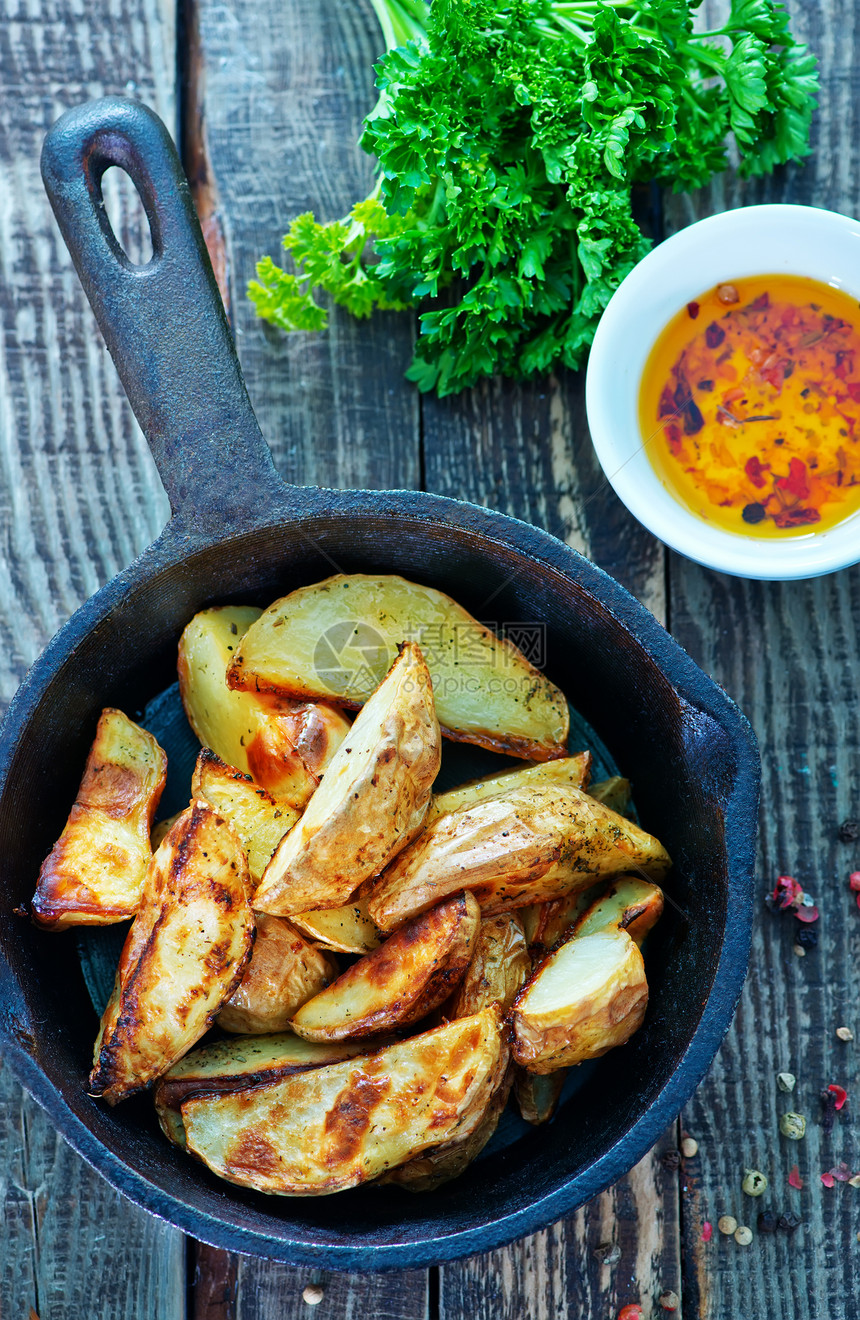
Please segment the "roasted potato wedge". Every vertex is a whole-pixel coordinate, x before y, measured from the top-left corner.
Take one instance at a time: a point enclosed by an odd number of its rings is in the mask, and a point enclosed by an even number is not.
[[[425,652],[443,731],[448,737],[539,761],[566,756],[569,716],[566,698],[509,642],[495,636],[447,595],[396,576],[339,575],[296,591],[272,604],[246,633],[230,664],[227,683],[237,691],[268,692],[287,697],[329,700],[354,708],[367,701],[405,641],[416,641]]]
[[[455,1018],[469,1016],[495,1004],[503,1011],[510,1006],[531,972],[532,965],[522,924],[517,913],[505,913],[481,918],[473,955],[463,980],[445,1008],[446,1015]]]
[[[295,914],[290,918],[294,925],[311,940],[335,951],[359,954],[367,953],[380,946],[382,936],[368,914],[368,894],[371,882],[367,881],[358,890],[349,903],[342,907]]]
[[[468,782],[441,794],[433,795],[425,824],[429,825],[440,816],[496,797],[515,788],[539,787],[561,783],[584,789],[587,785],[592,759],[591,752],[581,752],[574,756],[514,769]]]
[[[297,1034],[312,1041],[335,1041],[370,1036],[411,1025],[437,1008],[461,981],[471,961],[476,944],[481,911],[470,893],[459,894],[406,924],[379,947],[348,968],[330,987],[308,1000],[294,1015],[290,1025]]]
[[[631,786],[629,780],[620,776],[616,776],[589,786],[587,790],[590,795],[621,816],[627,817],[629,813],[631,804]]]
[[[161,1128],[172,1142],[184,1148],[185,1136],[180,1109],[182,1102],[193,1094],[222,1094],[254,1086],[349,1057],[359,1052],[362,1047],[359,1043],[313,1044],[287,1032],[215,1042],[195,1049],[174,1065],[156,1085],[154,1099]]]
[[[258,609],[241,606],[224,606],[201,611],[189,623],[180,638],[178,664],[180,692],[188,719],[201,742],[227,764],[249,774],[276,799],[301,808],[313,793],[325,768],[351,725],[340,710],[330,705],[274,699],[249,691],[241,693],[229,690],[224,675],[244,632],[261,615]]]
[[[515,1001],[509,1017],[512,1030],[512,1048],[515,1061],[529,1071],[542,1074],[600,1056],[627,1041],[643,1022],[648,999],[648,990],[641,952],[628,933],[620,930],[604,930],[593,934],[571,938],[539,965],[531,979]]]
[[[260,913],[256,915],[256,936],[252,952],[240,983],[218,1013],[216,1024],[227,1032],[248,1034],[285,1031],[295,1011],[331,984],[339,973],[334,958],[309,943],[287,920]]]
[[[577,921],[606,889],[606,881],[599,881],[596,885],[532,907],[521,911],[525,928],[527,922],[529,944],[549,951],[564,937]]]
[[[233,827],[205,803],[195,803],[185,811],[158,848],[149,867],[138,912],[121,955],[114,993],[103,1016],[89,1082],[91,1092],[113,1104],[144,1088],[170,1068],[204,1033],[241,978],[253,944],[254,921],[246,895],[248,880],[246,859]]]
[[[150,842],[152,820],[165,783],[167,760],[155,739],[118,710],[109,708],[102,711],[78,792],[62,834],[42,866],[30,911],[34,922],[45,929],[60,930],[76,925],[106,925],[128,919],[136,913],[152,853]]]
[[[219,1096],[194,1096],[182,1102],[181,1111],[189,1149],[224,1179],[240,1185],[280,1195],[320,1195],[340,1191],[375,1178],[433,1146],[470,1134],[484,1118],[487,1085],[496,1077],[504,1044],[497,1011],[487,1010],[411,1038],[369,1056],[317,1068],[271,1083]]]
[[[256,888],[273,854],[281,840],[298,819],[300,813],[286,803],[276,801],[265,789],[254,783],[250,775],[224,763],[212,750],[204,747],[198,758],[192,780],[192,797],[207,802],[230,821],[236,830],[247,857],[252,890]]]
[[[529,1072],[515,1064],[514,1093],[518,1108],[523,1119],[533,1125],[540,1125],[549,1121],[557,1107],[569,1070],[564,1067],[548,1074],[540,1075]]]
[[[635,866],[654,878],[662,878],[671,861],[659,841],[573,786],[561,785],[513,789],[498,797],[439,818],[397,856],[374,887],[369,900],[369,913],[379,928],[387,931],[463,887],[474,893],[486,915],[560,897]]]
[[[659,887],[635,876],[622,876],[611,884],[608,889],[585,909],[573,927],[573,934],[577,936],[588,935],[600,930],[611,929],[624,929],[639,946],[648,932],[662,915],[664,904],[663,892]]]
[[[349,736],[334,757],[321,784],[298,823],[283,839],[265,872],[255,896],[255,908],[276,916],[344,906],[362,882],[379,873],[392,857],[416,835],[423,824],[440,761],[440,739],[429,672],[416,644],[406,643],[388,675],[358,715]]]
[[[513,1080],[514,1066],[506,1047],[500,1058],[497,1076],[486,1088],[486,1104],[483,1117],[477,1127],[470,1133],[432,1148],[386,1174],[380,1181],[395,1184],[413,1192],[431,1191],[461,1175],[487,1144],[494,1133],[507,1102]]]

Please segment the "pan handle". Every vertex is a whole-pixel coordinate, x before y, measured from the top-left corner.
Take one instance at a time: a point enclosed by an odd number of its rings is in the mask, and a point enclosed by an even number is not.
[[[248,397],[230,330],[188,186],[175,147],[161,119],[145,105],[127,98],[111,97],[86,103],[65,113],[49,131],[42,150],[42,177],[57,221],[134,412],[151,449],[174,514],[200,527],[242,526],[269,501],[265,497],[284,492]],[[145,265],[132,265],[115,237],[103,202],[102,177],[111,165],[125,169],[139,193],[150,225],[153,255]]]

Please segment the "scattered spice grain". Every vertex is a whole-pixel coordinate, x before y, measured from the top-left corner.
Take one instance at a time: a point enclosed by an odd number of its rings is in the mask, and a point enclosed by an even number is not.
[[[315,1306],[321,1303],[324,1298],[324,1291],[319,1285],[307,1285],[303,1291],[302,1298],[305,1303],[310,1306]]]
[[[610,1266],[616,1264],[621,1258],[622,1253],[619,1245],[611,1242],[601,1244],[591,1252],[594,1258],[604,1265]]]
[[[789,1111],[782,1115],[779,1121],[779,1129],[782,1135],[791,1140],[798,1141],[805,1137],[806,1127],[806,1117],[794,1111]]]
[[[779,1216],[778,1227],[780,1230],[792,1233],[799,1227],[802,1222],[801,1217],[792,1211],[788,1211]]]
[[[854,1040],[854,1032],[848,1027],[843,1025],[837,1028],[835,1034],[842,1042],[850,1042]]]
[[[758,1170],[746,1169],[742,1184],[742,1190],[748,1195],[756,1197],[761,1196],[768,1186],[768,1178]]]
[[[661,1162],[664,1168],[668,1171],[675,1171],[680,1168],[681,1160],[681,1154],[679,1150],[675,1149],[670,1149],[662,1155]]]
[[[713,1227],[710,1221],[704,1221],[701,1236],[701,1240],[706,1243],[711,1240],[713,1232]]]
[[[673,1291],[669,1290],[661,1294],[659,1298],[659,1303],[662,1309],[671,1312],[677,1311],[680,1304],[680,1297]]]
[[[796,1083],[796,1078],[791,1072],[781,1072],[777,1074],[777,1084],[780,1090],[787,1093],[794,1090]]]
[[[698,1143],[694,1138],[687,1136],[682,1140],[681,1147],[681,1152],[685,1158],[693,1158],[697,1153],[699,1148]]]
[[[752,1230],[748,1227],[743,1225],[738,1227],[733,1236],[735,1241],[742,1246],[747,1246],[752,1242],[753,1238]]]
[[[757,1218],[757,1226],[759,1230],[764,1233],[770,1234],[776,1231],[778,1224],[778,1216],[771,1210],[761,1211]]]
[[[848,819],[841,824],[838,831],[839,840],[844,843],[856,842],[860,835],[860,822]]]
[[[733,1235],[738,1226],[737,1220],[732,1215],[723,1215],[718,1222],[718,1228],[721,1234],[728,1236]]]
[[[788,1176],[788,1182],[791,1187],[797,1190],[803,1190],[804,1186],[804,1181],[799,1172],[799,1166],[794,1164]]]

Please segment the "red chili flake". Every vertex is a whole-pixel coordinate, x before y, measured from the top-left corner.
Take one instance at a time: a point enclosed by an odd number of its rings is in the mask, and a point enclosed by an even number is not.
[[[676,413],[676,409],[673,394],[668,385],[663,388],[660,398],[658,409],[658,418],[662,419],[667,416],[672,416]]]
[[[852,891],[856,892],[860,892],[860,871],[854,871],[849,876],[849,886]]]
[[[848,1094],[846,1090],[837,1084],[830,1084],[826,1090],[833,1093],[836,1097],[835,1106],[834,1106],[837,1111],[842,1109],[848,1098]]]
[[[764,487],[766,483],[764,473],[770,470],[770,464],[762,464],[758,458],[754,456],[747,461],[744,469],[747,476],[754,486],[760,489]]]
[[[781,529],[789,529],[800,526],[816,523],[820,521],[820,514],[818,510],[810,508],[796,508],[787,509],[774,516],[774,523]]]
[[[801,1191],[804,1187],[804,1181],[800,1175],[798,1165],[795,1164],[792,1168],[788,1176],[788,1182],[791,1187]]]
[[[713,322],[706,327],[705,336],[706,346],[710,349],[714,349],[720,346],[725,339],[725,330],[715,322]]]
[[[857,905],[859,909],[860,907],[860,893],[858,893],[856,897]]]
[[[831,1188],[834,1186],[835,1179],[831,1172],[825,1172],[820,1175],[821,1181],[826,1187]]]
[[[851,1176],[849,1167],[846,1162],[842,1161],[839,1164],[828,1171],[829,1174],[835,1181],[844,1182],[848,1181],[849,1177]]]
[[[835,355],[836,364],[835,369],[835,375],[840,379],[844,381],[853,373],[854,367],[853,355],[850,351],[838,350]]]
[[[795,917],[800,921],[804,923],[813,923],[819,919],[819,912],[816,906],[800,906],[794,913]]]
[[[713,1229],[712,1224],[708,1221],[704,1221],[701,1236],[701,1240],[706,1243],[710,1241],[712,1237]]]
[[[694,301],[690,301],[687,305],[687,311],[690,318],[694,320],[698,317],[700,307],[698,302]]]
[[[680,428],[676,425],[672,424],[667,424],[664,429],[667,441],[671,451],[675,457],[679,457],[681,452],[682,444],[682,440]]]
[[[807,498],[809,493],[806,464],[796,457],[791,457],[789,473],[786,477],[778,478],[775,484],[781,490],[799,500]]]
[[[846,382],[846,388],[851,399],[855,402],[860,402],[860,383],[852,382]]]

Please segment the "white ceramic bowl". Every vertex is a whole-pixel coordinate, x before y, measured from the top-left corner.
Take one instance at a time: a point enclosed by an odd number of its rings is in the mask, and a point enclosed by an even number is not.
[[[601,318],[589,359],[586,384],[586,406],[592,440],[603,471],[619,497],[638,520],[667,545],[701,564],[733,575],[758,579],[797,579],[821,575],[860,561],[860,511],[833,528],[780,541],[730,533],[710,525],[687,510],[663,484],[644,450],[638,418],[638,395],[642,372],[657,335],[685,304],[720,283],[747,276],[787,273],[811,277],[860,298],[860,222],[830,211],[790,205],[763,205],[732,210],[695,223],[666,240],[643,259],[620,285]]]

